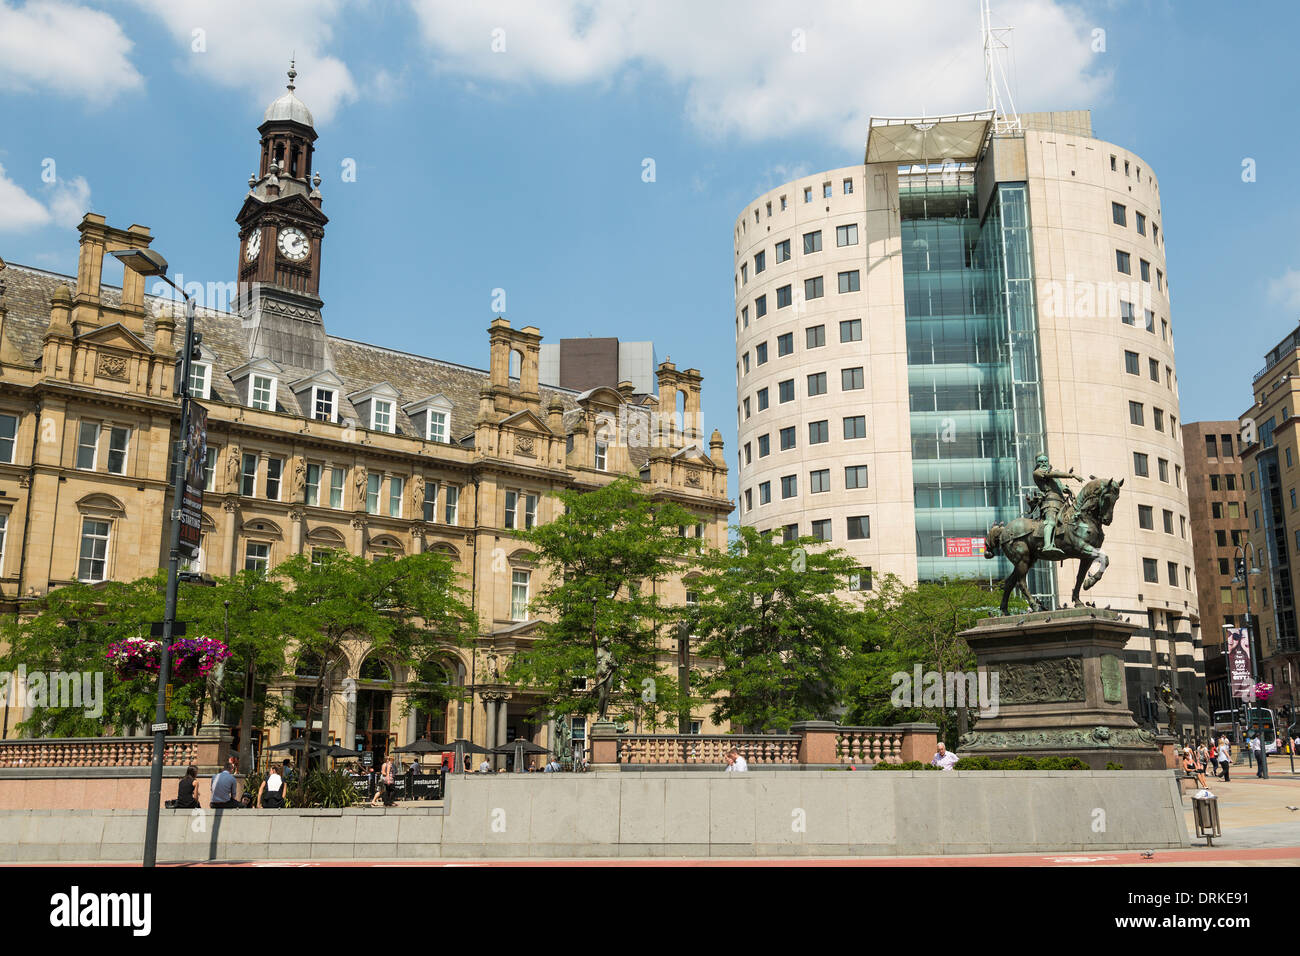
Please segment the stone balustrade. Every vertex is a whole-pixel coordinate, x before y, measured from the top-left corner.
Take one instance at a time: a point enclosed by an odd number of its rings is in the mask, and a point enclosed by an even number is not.
[[[701,764],[719,767],[724,764],[726,755],[734,746],[749,764],[797,764],[799,746],[802,738],[797,735],[685,735],[663,734],[620,734],[617,738],[617,762],[624,764]]]
[[[74,738],[18,739],[0,741],[0,768],[13,769],[63,768],[146,768],[151,766],[154,742],[152,737],[107,737],[103,738]],[[186,766],[199,763],[201,740],[196,737],[167,737],[164,746],[164,766]]]

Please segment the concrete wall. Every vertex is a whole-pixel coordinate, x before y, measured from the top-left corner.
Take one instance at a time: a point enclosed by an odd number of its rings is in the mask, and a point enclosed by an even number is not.
[[[162,811],[159,860],[348,859],[471,857],[830,856],[1092,851],[1189,846],[1176,781],[1168,772],[867,772],[827,771],[792,774],[660,773],[474,777],[453,779],[443,806],[294,811]],[[0,860],[136,860],[142,855],[144,810],[54,811],[0,811]]]

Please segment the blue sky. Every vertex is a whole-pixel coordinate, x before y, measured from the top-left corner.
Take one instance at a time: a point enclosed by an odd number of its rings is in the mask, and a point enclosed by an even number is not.
[[[322,292],[331,333],[483,367],[493,289],[506,290],[506,315],[516,326],[537,325],[548,340],[591,334],[654,340],[659,355],[703,371],[705,426],[721,428],[732,458],[735,430],[731,228],[748,200],[785,179],[861,161],[867,117],[983,107],[983,75],[976,0],[905,4],[819,0],[801,3],[663,0],[654,4],[432,0],[283,0],[274,9],[253,0],[123,0],[89,3],[0,1],[0,257],[56,271],[75,270],[77,219],[90,208],[116,225],[149,224],[157,246],[188,282],[233,279],[237,212],[259,152],[256,128],[266,104],[282,90],[290,53],[298,55],[298,94],[315,111],[327,228]],[[1012,90],[1020,110],[1092,108],[1095,136],[1138,151],[1160,178],[1184,421],[1235,417],[1250,403],[1250,376],[1300,316],[1300,256],[1292,223],[1296,216],[1293,41],[1300,15],[1287,3],[1056,3],[1040,0],[994,0],[994,19],[1012,24]],[[1254,159],[1257,181],[1242,182],[1242,162]],[[340,178],[345,160],[356,161],[356,182]],[[641,180],[646,157],[655,162],[655,182]]]

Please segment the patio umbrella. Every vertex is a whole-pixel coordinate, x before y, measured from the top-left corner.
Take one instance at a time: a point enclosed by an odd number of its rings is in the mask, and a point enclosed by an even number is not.
[[[456,761],[457,773],[465,773],[465,754],[470,753],[487,754],[492,753],[488,749],[462,738],[460,738],[446,745],[442,745],[443,752],[454,752]]]
[[[328,751],[331,746],[322,744],[317,741],[309,741],[304,738],[298,738],[293,740],[272,746],[266,749],[270,751],[301,751],[308,748],[318,752]]]
[[[453,751],[455,748],[449,745],[437,744],[427,739],[422,738],[414,741],[406,745],[394,749],[394,753],[431,753],[436,752],[440,753]]]
[[[520,773],[524,772],[523,765],[524,754],[549,754],[551,751],[523,738],[518,738],[514,741],[494,748],[490,752],[497,754],[514,755],[515,772]]]

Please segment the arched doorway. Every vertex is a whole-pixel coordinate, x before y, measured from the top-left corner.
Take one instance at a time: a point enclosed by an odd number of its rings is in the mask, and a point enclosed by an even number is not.
[[[295,684],[293,690],[293,716],[290,739],[295,739],[308,735],[314,740],[319,740],[322,727],[327,720],[332,726],[337,715],[330,713],[329,701],[341,686],[346,670],[341,660],[335,660],[330,672],[313,704],[313,697],[319,677],[322,672],[322,659],[316,653],[304,652],[295,669]],[[309,707],[311,711],[310,728],[307,721]]]
[[[452,669],[443,663],[435,661],[426,661],[418,667],[410,691],[414,704],[414,739],[427,739],[435,743],[448,743],[447,724],[447,710],[455,682]]]
[[[391,669],[387,663],[372,654],[361,665],[357,685],[354,748],[360,751],[370,751],[373,755],[374,766],[379,767],[388,752],[391,720],[393,678]]]

